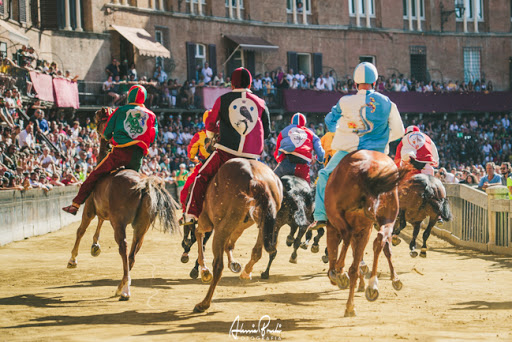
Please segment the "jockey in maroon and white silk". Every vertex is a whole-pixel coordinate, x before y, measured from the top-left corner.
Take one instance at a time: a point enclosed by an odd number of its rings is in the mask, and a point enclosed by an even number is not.
[[[400,167],[407,162],[411,163],[418,171],[418,173],[428,174],[434,176],[434,167],[437,167],[439,163],[439,158],[436,146],[429,136],[419,131],[421,130],[416,126],[409,126],[406,130],[406,134],[402,139],[397,148],[395,159],[395,163]]]
[[[183,209],[184,217],[182,224],[194,223],[200,215],[209,181],[214,177],[220,167],[229,160],[238,157],[253,159],[259,158],[264,149],[264,139],[270,135],[270,119],[268,110],[264,101],[252,93],[250,89],[252,81],[252,76],[246,68],[238,68],[231,75],[232,92],[219,96],[205,122],[207,136],[211,139],[218,133],[218,138],[215,145],[216,149],[201,166],[192,184],[186,205]]]

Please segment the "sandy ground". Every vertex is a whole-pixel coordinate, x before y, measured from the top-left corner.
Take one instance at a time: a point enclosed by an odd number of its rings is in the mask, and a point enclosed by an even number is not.
[[[113,295],[122,274],[122,266],[110,225],[106,222],[101,238],[102,254],[94,259],[89,253],[95,226],[95,220],[82,240],[77,269],[66,269],[78,224],[71,225],[55,233],[10,244],[0,248],[0,340],[52,341],[141,340],[189,341],[198,340],[225,341],[234,339],[228,334],[236,316],[245,329],[251,329],[265,314],[270,317],[269,329],[277,328],[282,332],[264,336],[272,340],[375,341],[391,340],[452,341],[512,340],[512,258],[483,254],[454,247],[432,236],[427,259],[409,258],[406,241],[393,249],[395,266],[405,287],[398,292],[392,288],[387,263],[382,255],[379,263],[380,281],[380,298],[375,302],[369,303],[361,292],[356,294],[355,303],[358,316],[354,318],[343,318],[348,291],[338,289],[330,284],[326,276],[327,267],[320,259],[321,255],[299,249],[299,264],[288,263],[291,250],[283,244],[288,228],[281,231],[277,257],[269,280],[261,280],[259,274],[266,266],[269,257],[266,253],[256,266],[252,282],[245,283],[227,269],[217,289],[210,310],[204,314],[193,314],[192,309],[206,294],[207,286],[189,278],[192,261],[185,265],[180,263],[180,235],[170,236],[153,229],[147,235],[132,272],[132,299],[127,302],[119,302]],[[242,264],[248,261],[257,230],[251,227],[240,239],[234,254]],[[256,340],[253,335],[240,334],[238,340]],[[371,261],[371,249],[367,248],[365,259]],[[322,252],[325,245],[325,238],[321,242]]]

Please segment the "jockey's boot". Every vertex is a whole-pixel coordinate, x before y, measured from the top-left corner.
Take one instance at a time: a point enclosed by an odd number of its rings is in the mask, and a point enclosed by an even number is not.
[[[77,204],[73,203],[72,205],[62,208],[62,210],[73,215],[76,215],[78,211],[80,206]]]
[[[179,221],[179,224],[183,226],[191,225],[195,225],[197,223],[198,219],[195,215],[190,214],[186,214],[184,213],[182,217]]]
[[[326,221],[324,220],[316,220],[318,221],[314,221],[308,228],[308,230],[319,230],[317,229],[322,228],[326,227]]]

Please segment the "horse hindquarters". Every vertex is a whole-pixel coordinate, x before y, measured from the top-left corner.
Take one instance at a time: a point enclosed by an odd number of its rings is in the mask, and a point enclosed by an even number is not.
[[[271,193],[266,184],[261,181],[254,179],[250,181],[250,187],[249,196],[254,199],[254,208],[250,208],[250,213],[255,211],[257,215],[253,218],[257,223],[259,228],[263,234],[263,242],[265,249],[268,253],[273,253],[276,249],[276,243],[277,237],[274,230],[277,212],[277,206]]]

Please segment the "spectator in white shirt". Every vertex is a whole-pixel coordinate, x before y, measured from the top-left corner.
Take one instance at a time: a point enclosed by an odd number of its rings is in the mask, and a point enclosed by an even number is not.
[[[212,80],[213,72],[211,68],[209,66],[207,62],[205,62],[204,66],[201,71],[201,72],[204,77],[204,79],[203,80],[205,85],[211,81]]]
[[[322,76],[321,74],[317,79],[316,84],[316,89],[319,90],[324,90],[326,89],[325,80]]]
[[[33,123],[29,122],[27,126],[24,130],[19,133],[19,143],[20,147],[28,146],[29,148],[33,148],[35,147],[35,143],[33,133]]]
[[[157,143],[154,143],[148,150],[148,154],[150,158],[155,157],[159,154]]]
[[[470,125],[471,129],[476,129],[478,126],[478,122],[477,122],[475,117],[474,116],[470,122]]]
[[[259,73],[253,81],[252,85],[255,92],[260,92],[262,89],[263,88],[261,76]]]
[[[326,86],[329,91],[333,91],[335,88],[335,86],[336,82],[333,75],[335,73],[332,71],[330,71],[329,75],[326,74],[327,78]]]
[[[166,73],[162,70],[161,66],[158,66],[157,69],[154,74],[154,78],[156,78],[160,84],[162,84],[166,82],[168,77]]]
[[[294,78],[293,69],[290,68],[287,74],[286,75],[286,80],[287,80],[289,85],[291,86],[293,78]]]

